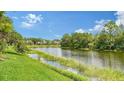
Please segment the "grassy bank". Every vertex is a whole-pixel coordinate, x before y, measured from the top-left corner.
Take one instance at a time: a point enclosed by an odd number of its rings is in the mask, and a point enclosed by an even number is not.
[[[79,81],[85,81],[89,79],[85,76],[83,76],[76,74],[73,73],[68,71],[57,68],[47,64],[43,64],[46,66],[59,73],[72,79],[72,80]]]
[[[13,52],[12,48],[8,48],[6,51],[6,53],[1,55],[0,58],[1,59],[0,62],[0,80],[10,80],[8,81],[13,80],[28,80],[32,81],[36,80],[36,81],[40,80],[49,81],[47,80],[54,81],[60,81],[77,80],[87,80],[87,78],[79,75],[77,75],[73,73],[63,70],[57,68],[43,63],[38,61],[39,60],[37,60],[30,58],[25,54],[21,55],[23,54],[17,54],[14,50]]]
[[[57,57],[40,51],[35,51],[37,50],[33,51],[33,53],[36,53],[41,56],[49,60],[56,60],[54,61],[58,62],[63,65],[74,68],[78,69],[86,75],[86,76],[91,77],[97,77],[99,81],[100,80],[124,80],[124,73],[123,72],[110,69],[100,69],[93,66],[88,66],[84,64],[80,64],[75,60],[62,57]]]
[[[4,81],[5,80],[10,80],[8,81],[13,80],[37,80],[35,81],[40,80],[46,80],[44,81],[49,80],[72,80],[69,77],[65,76],[64,75],[59,73],[54,70],[53,70],[50,68],[49,68],[43,64],[42,64],[38,61],[32,59],[25,55],[21,55],[11,52],[9,52],[3,55],[5,59],[2,61],[0,61],[0,80]]]

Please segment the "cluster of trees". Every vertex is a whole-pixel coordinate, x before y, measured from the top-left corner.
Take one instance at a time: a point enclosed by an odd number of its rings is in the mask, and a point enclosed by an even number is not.
[[[29,45],[56,45],[60,44],[60,40],[57,39],[53,40],[48,40],[40,38],[25,38],[25,42]]]
[[[85,48],[93,49],[106,50],[121,50],[119,49],[123,50],[124,48],[124,27],[122,26],[117,26],[115,22],[111,21],[109,21],[109,22],[105,24],[101,32],[100,30],[98,34],[94,35],[90,33],[78,33],[66,34],[62,37],[61,42],[61,47],[66,47],[74,49]]]
[[[24,39],[23,38],[20,34],[16,32],[13,26],[13,22],[12,21],[8,16],[6,16],[4,11],[1,11],[0,14],[0,51],[1,53],[5,51],[5,49],[9,46],[14,46],[15,50],[20,53],[24,53],[27,49],[24,43]]]

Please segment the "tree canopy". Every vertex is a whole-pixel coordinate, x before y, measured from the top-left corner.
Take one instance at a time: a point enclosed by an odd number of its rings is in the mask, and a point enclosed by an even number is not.
[[[110,22],[106,23],[101,31],[95,35],[94,35],[90,33],[73,33],[69,35],[70,34],[67,34],[63,35],[62,39],[61,40],[61,47],[67,47],[75,49],[86,48],[94,49],[107,50],[122,49],[124,49],[124,28],[121,27],[123,26],[120,26],[116,25],[116,23],[112,21],[108,21]]]
[[[22,45],[24,50],[24,43],[19,43],[22,42],[23,42],[23,38],[20,34],[15,31],[12,20],[7,16],[6,15],[4,11],[0,11],[0,52],[4,52],[4,51],[7,47],[8,46],[13,46],[17,49],[14,50],[18,50],[19,47],[16,46],[19,44],[21,44],[18,46],[22,47]],[[23,52],[21,51],[16,51],[21,53]]]

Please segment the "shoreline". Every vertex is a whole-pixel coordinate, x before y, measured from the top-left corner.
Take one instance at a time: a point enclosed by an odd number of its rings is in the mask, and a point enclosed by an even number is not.
[[[35,53],[39,55],[44,58],[48,59],[49,60],[53,60],[63,65],[74,68],[78,69],[87,76],[90,77],[96,77],[100,80],[124,80],[124,73],[121,71],[119,71],[111,69],[106,68],[102,69],[98,68],[94,66],[90,66],[83,64],[79,64],[76,60],[70,59],[63,57],[57,57],[46,53],[41,51],[36,50],[32,50],[32,53]]]

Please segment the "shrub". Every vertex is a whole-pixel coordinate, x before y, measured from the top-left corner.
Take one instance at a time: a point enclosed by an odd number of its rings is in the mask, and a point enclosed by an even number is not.
[[[26,52],[28,50],[24,42],[23,41],[19,41],[15,46],[15,50],[19,53],[23,53],[22,54]]]
[[[5,40],[0,40],[0,51],[2,54],[5,50],[7,46],[7,42],[6,44]]]

